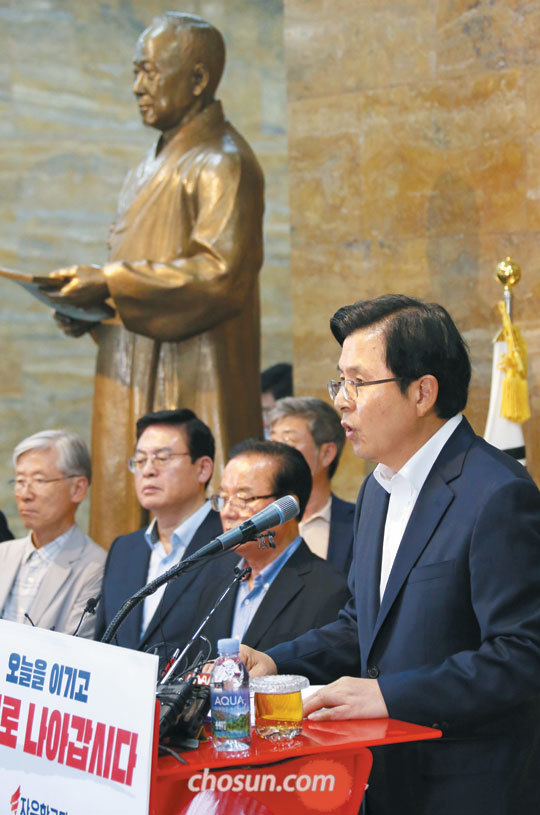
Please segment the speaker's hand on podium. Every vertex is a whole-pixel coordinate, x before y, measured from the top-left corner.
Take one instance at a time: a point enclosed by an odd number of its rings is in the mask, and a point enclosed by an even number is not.
[[[376,680],[372,679],[348,677],[342,677],[332,683],[325,686],[307,698],[304,703],[304,715],[315,721],[377,718],[387,718],[389,714],[382,693]]]
[[[258,651],[246,645],[241,644],[239,654],[241,659],[248,669],[251,678],[265,675],[278,673],[276,665],[272,658],[263,652]]]

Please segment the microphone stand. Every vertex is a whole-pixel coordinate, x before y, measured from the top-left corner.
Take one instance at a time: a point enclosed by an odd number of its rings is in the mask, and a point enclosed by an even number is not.
[[[241,582],[249,577],[252,571],[250,565],[243,568],[237,566],[234,568],[235,576],[198,627],[188,642],[181,651],[168,666],[168,669],[159,684],[164,685],[171,680],[176,670],[178,665],[191,646],[195,641],[210,618],[233,587],[237,583]]]
[[[193,736],[200,728],[202,720],[208,709],[209,701],[208,688],[203,696],[199,695],[199,700],[190,711],[190,700],[194,691],[193,686],[205,663],[201,653],[196,657],[194,670],[188,678],[175,682],[171,681],[179,663],[197,638],[203,628],[232,588],[236,584],[247,578],[251,573],[251,567],[247,566],[243,568],[236,566],[234,570],[235,576],[198,627],[186,645],[178,655],[174,654],[172,659],[167,666],[165,675],[158,683],[156,694],[160,704],[160,713],[159,736],[161,741],[173,731],[183,746],[191,749],[198,746],[198,742],[193,740]]]
[[[212,541],[201,549],[173,566],[168,570],[143,587],[125,601],[110,623],[100,641],[109,644],[123,621],[129,614],[143,599],[152,594],[160,587],[164,584],[176,578],[181,574],[191,565],[215,552],[207,550],[216,541]]]
[[[80,628],[84,619],[87,614],[94,615],[96,614],[96,609],[101,599],[101,593],[96,597],[90,597],[87,602],[80,619],[78,624],[72,636],[77,636]]]
[[[123,604],[107,628],[101,640],[105,643],[110,643],[119,626],[134,607],[146,597],[153,593],[162,585],[177,577],[192,564],[210,555],[233,548],[243,543],[257,538],[261,532],[290,520],[299,513],[299,505],[297,499],[291,495],[285,495],[241,524],[215,538],[192,555],[182,560],[163,574],[144,586]]]

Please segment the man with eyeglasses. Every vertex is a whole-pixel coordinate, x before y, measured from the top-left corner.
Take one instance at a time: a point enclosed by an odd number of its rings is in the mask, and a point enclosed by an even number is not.
[[[332,492],[331,480],[337,468],[345,440],[345,432],[341,425],[340,417],[334,408],[322,400],[312,397],[286,397],[277,401],[268,418],[270,429],[270,439],[291,445],[303,454],[311,471],[313,485],[304,516],[299,526],[303,538],[314,553],[326,559],[346,575],[352,561],[354,504],[341,499]]]
[[[478,815],[482,813],[537,815],[539,809],[540,743],[540,492],[521,464],[477,437],[461,412],[466,406],[471,367],[466,345],[445,308],[402,295],[386,295],[340,308],[331,321],[331,328],[342,349],[338,366],[340,378],[328,385],[355,453],[378,464],[374,472],[363,482],[357,501],[354,556],[350,575],[353,597],[336,622],[263,653],[244,650],[243,656],[254,675],[274,672],[307,674],[314,683],[330,683],[307,700],[303,713],[317,720],[392,717],[442,729],[443,739],[373,749],[374,761],[365,803],[368,815]]]
[[[142,507],[154,516],[148,526],[114,540],[108,554],[103,584],[103,598],[97,612],[96,639],[100,638],[123,603],[138,590],[216,537],[222,530],[219,514],[213,510],[206,496],[206,487],[212,476],[215,445],[211,430],[189,408],[148,413],[137,421],[135,453],[127,464],[134,478],[137,497]],[[226,556],[206,560],[156,591],[137,606],[120,626],[115,641],[118,645],[141,650],[155,650],[163,659],[188,641],[203,616],[200,595],[203,584],[211,585],[224,573],[233,577],[234,560]]]
[[[86,495],[91,478],[90,456],[84,440],[75,434],[61,430],[44,430],[21,441],[14,450],[13,458],[15,477],[12,481],[19,514],[29,535],[4,543],[0,548],[0,617],[7,620],[73,634],[81,622],[78,635],[92,638],[94,630],[94,616],[83,614],[88,599],[99,596],[106,552],[81,531],[75,522],[76,511]]]
[[[213,507],[220,512],[224,531],[233,528],[281,497],[291,494],[297,498],[300,508],[299,516],[273,529],[272,542],[249,541],[236,548],[234,553],[241,558],[238,565],[251,567],[251,576],[227,595],[219,610],[208,623],[204,632],[212,644],[214,655],[218,638],[232,636],[253,647],[265,649],[333,620],[349,597],[345,577],[331,564],[312,553],[299,534],[298,521],[302,518],[311,490],[311,474],[304,456],[291,446],[271,441],[247,440],[234,448],[223,473],[219,494],[212,496]],[[227,585],[228,576],[224,575],[220,585],[211,586],[212,591],[202,596],[203,605],[210,605]]]
[[[156,131],[156,139],[141,162],[129,172],[120,193],[117,213],[109,234],[110,257],[105,265],[76,265],[53,272],[45,288],[54,300],[87,308],[114,305],[115,315],[97,325],[57,315],[57,321],[66,333],[77,337],[91,329],[98,348],[94,386],[92,450],[97,477],[92,496],[90,527],[95,539],[104,545],[126,530],[138,527],[143,522],[124,462],[131,452],[133,425],[144,410],[190,406],[214,429],[218,460],[223,463],[233,443],[261,432],[259,347],[260,343],[258,274],[263,262],[264,177],[252,149],[229,121],[216,94],[225,64],[225,45],[221,32],[196,14],[168,11],[156,16],[137,40],[133,62],[133,88],[143,123]],[[63,287],[56,295],[50,289],[55,283]]]

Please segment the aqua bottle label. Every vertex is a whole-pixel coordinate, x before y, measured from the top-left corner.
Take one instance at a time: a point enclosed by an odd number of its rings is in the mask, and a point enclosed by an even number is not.
[[[250,737],[250,705],[249,688],[240,688],[230,691],[217,688],[211,688],[212,734],[214,739],[226,740],[233,739],[245,739]]]

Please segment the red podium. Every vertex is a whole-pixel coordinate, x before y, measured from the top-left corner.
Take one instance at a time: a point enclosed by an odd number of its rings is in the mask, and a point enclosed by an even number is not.
[[[253,731],[250,751],[242,754],[225,754],[214,751],[211,740],[201,744],[198,750],[181,754],[185,765],[170,756],[154,760],[152,775],[150,815],[300,815],[311,813],[334,813],[338,815],[357,815],[367,783],[373,759],[368,747],[394,743],[439,738],[441,731],[390,719],[374,719],[333,722],[312,722],[304,719],[302,734],[287,743],[263,740]]]

